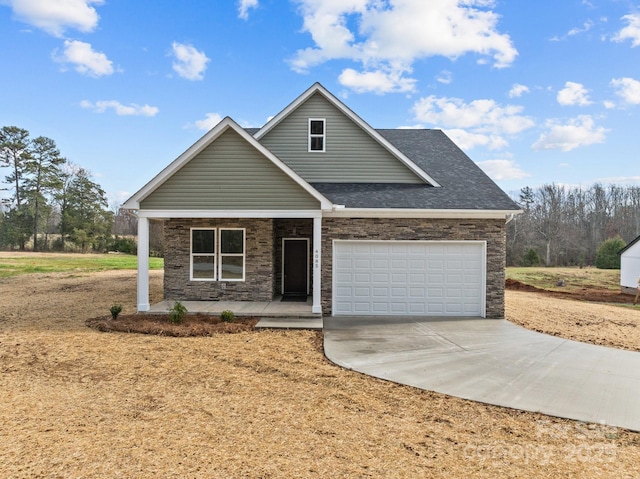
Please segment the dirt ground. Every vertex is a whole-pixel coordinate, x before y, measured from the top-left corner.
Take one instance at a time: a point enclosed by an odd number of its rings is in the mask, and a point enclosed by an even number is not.
[[[471,402],[374,379],[334,366],[323,357],[321,333],[302,331],[265,331],[183,338],[95,331],[85,325],[86,319],[107,314],[114,302],[124,304],[124,315],[135,311],[135,271],[76,274],[27,275],[0,281],[0,477],[15,478],[161,478],[402,477],[607,477],[640,478],[640,434],[604,425],[586,424]],[[507,319],[534,329],[596,343],[640,350],[640,309],[555,298],[537,292],[507,291]],[[151,302],[160,301],[162,272],[151,272]]]

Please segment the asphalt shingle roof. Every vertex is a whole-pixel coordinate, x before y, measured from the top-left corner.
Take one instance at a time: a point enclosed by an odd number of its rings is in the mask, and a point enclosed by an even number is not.
[[[342,204],[349,208],[403,208],[436,209],[497,210],[511,210],[516,211],[520,209],[479,167],[440,130],[398,129],[375,130],[402,152],[431,177],[442,187],[415,184],[328,183],[313,183],[311,185],[335,204]]]
[[[441,186],[435,187],[423,184],[369,183],[311,183],[314,188],[335,204],[344,205],[348,208],[381,208],[485,210],[518,211],[520,207],[505,193],[451,140],[441,130],[419,129],[378,129],[377,132],[409,158]],[[247,132],[253,135],[260,129],[247,127]]]

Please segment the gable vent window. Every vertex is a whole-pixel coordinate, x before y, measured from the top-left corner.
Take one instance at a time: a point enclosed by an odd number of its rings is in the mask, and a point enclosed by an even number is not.
[[[315,119],[311,118],[313,119],[309,119],[309,140],[308,144],[309,152],[325,152],[326,120],[324,119]]]

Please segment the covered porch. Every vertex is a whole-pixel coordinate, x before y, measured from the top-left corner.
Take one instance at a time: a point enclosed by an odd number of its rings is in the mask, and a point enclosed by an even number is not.
[[[282,297],[277,297],[272,301],[180,301],[187,309],[189,313],[200,313],[217,315],[226,310],[230,310],[237,316],[283,317],[300,318],[322,318],[321,314],[311,312],[313,301],[308,297],[306,301],[294,302],[290,302],[282,301]],[[163,314],[168,312],[174,306],[174,301],[168,300],[164,300],[158,303],[152,304],[147,312],[154,314]]]
[[[186,306],[189,312],[200,312],[216,314],[228,309],[242,316],[320,318],[322,313],[321,302],[321,269],[322,211],[216,212],[164,212],[139,210],[138,217],[138,311],[156,313],[167,312],[177,300]],[[247,266],[241,280],[194,281],[189,275],[190,242],[189,231],[196,225],[216,225],[215,221],[233,225],[243,230],[246,246],[242,247]],[[172,221],[176,235],[167,241],[167,232],[165,238],[167,251],[165,255],[164,301],[153,305],[149,303],[148,266],[149,244],[149,219]],[[306,271],[303,275],[302,301],[282,301],[287,273],[287,246],[289,242],[302,244],[306,258],[294,257],[289,263],[307,265]]]
[[[237,316],[250,316],[261,318],[255,328],[284,329],[304,329],[321,330],[323,326],[323,319],[321,314],[312,312],[313,300],[309,298],[303,302],[292,302],[282,301],[282,297],[278,296],[272,301],[185,301],[181,303],[187,308],[189,313],[199,313],[217,315],[226,310],[230,310]],[[147,312],[153,314],[165,314],[173,307],[174,301],[164,300],[158,303],[152,304]]]

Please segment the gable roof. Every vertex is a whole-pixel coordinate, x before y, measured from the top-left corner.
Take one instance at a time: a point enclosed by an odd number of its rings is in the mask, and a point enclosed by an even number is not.
[[[442,187],[436,188],[427,185],[413,184],[312,183],[312,186],[336,204],[343,205],[347,208],[372,208],[458,210],[496,210],[517,213],[521,208],[489,178],[477,165],[440,130],[396,129],[383,129],[376,131],[402,152],[424,171],[428,171]]]
[[[618,252],[618,255],[622,255],[624,252],[628,250],[636,244],[636,243],[640,242],[640,235],[630,242],[623,248]]]
[[[382,136],[343,103],[321,85],[317,82],[308,89],[297,98],[256,132],[254,133],[254,137],[259,141],[306,101],[315,94],[320,94],[330,103],[358,126],[374,140],[396,158],[418,177],[432,187],[440,187],[439,183],[424,170],[417,165],[399,149]]]
[[[156,190],[184,166],[228,130],[233,130],[245,141],[296,183],[312,197],[320,203],[321,209],[331,209],[333,205],[330,201],[316,190],[295,172],[249,134],[234,121],[230,117],[226,117],[175,160],[165,168],[123,204],[124,209],[140,209],[141,202]]]

